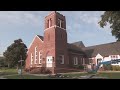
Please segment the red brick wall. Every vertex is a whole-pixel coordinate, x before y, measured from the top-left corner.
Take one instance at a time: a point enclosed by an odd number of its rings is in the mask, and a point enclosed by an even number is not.
[[[37,64],[34,64],[34,61],[33,62],[32,67],[40,66],[42,66],[38,64],[39,58],[39,51],[41,51],[43,47],[43,42],[36,36],[35,35],[35,39],[32,44],[28,51],[28,55],[26,61],[26,68],[29,68],[31,65],[31,53],[33,53],[33,60],[36,60],[35,59],[35,48],[37,45]]]
[[[71,52],[69,52],[69,63],[70,67],[74,66],[74,57],[77,57],[78,59],[78,65],[82,65],[83,64],[83,60],[80,59],[83,58],[84,58],[84,62],[86,65],[87,61],[86,63],[87,60],[84,55],[78,55],[81,53],[75,54],[74,54]]]
[[[42,57],[46,58],[46,56],[50,56],[49,55],[54,57],[55,63],[55,65],[54,66],[59,68],[60,67],[66,67],[68,65],[68,61],[67,46],[67,34],[65,30],[63,30],[66,29],[66,21],[64,16],[58,13],[56,14],[55,12],[51,14],[46,17],[45,18],[45,25],[44,40],[44,46],[43,44],[44,48],[43,50],[44,52],[44,56]],[[58,59],[59,54],[60,55],[62,54],[64,55],[65,63],[66,64],[61,64],[59,63],[57,57]],[[65,29],[58,28],[60,27],[56,27],[58,24],[58,19],[60,19],[64,21],[63,27]],[[52,26],[54,27],[47,28],[47,21],[49,20],[52,19]],[[50,53],[47,53],[48,52]]]
[[[67,49],[67,33],[65,29],[66,29],[66,23],[65,16],[62,15],[58,13],[54,12],[45,17],[45,23],[44,38],[44,42],[41,42],[37,36],[29,49],[28,54],[28,56],[26,60],[26,68],[29,68],[31,63],[31,53],[33,53],[33,58],[35,55],[35,48],[37,45],[37,51],[42,50],[43,54],[42,52],[42,66],[45,67],[46,67],[46,57],[48,56],[52,56],[54,57],[54,61],[53,66],[55,66],[55,68],[47,68],[45,69],[50,69],[53,73],[57,73],[57,70],[60,68],[69,68],[68,66],[74,65],[73,64],[73,57],[77,55],[70,54]],[[59,59],[58,61],[58,56],[60,55],[64,55],[64,64],[60,64]],[[62,19],[60,20],[64,21],[63,28],[57,27],[58,23],[58,19]],[[47,24],[48,20],[52,20],[52,24],[51,24],[52,26],[48,28],[47,29]],[[81,64],[80,58],[84,56],[78,56],[77,54],[78,58],[78,63]],[[35,67],[39,64],[33,64],[33,67]],[[37,58],[40,58],[38,57],[39,55],[39,51],[37,55]]]

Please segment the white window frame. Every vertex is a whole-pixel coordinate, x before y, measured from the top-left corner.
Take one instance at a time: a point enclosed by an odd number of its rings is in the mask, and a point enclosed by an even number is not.
[[[31,66],[33,63],[33,54],[31,52]]]
[[[83,57],[83,66],[85,63],[85,59]]]
[[[64,55],[59,55],[62,56],[62,60],[60,64],[64,64]]]
[[[61,25],[62,21],[63,20],[59,19],[58,20],[60,24],[60,26],[58,27],[62,28]]]
[[[78,57],[74,57],[74,65],[78,65]]]
[[[37,64],[37,45],[35,48],[35,60],[34,64]]]
[[[42,58],[41,59],[42,54],[41,50],[40,52],[39,50],[39,64],[41,64]]]
[[[118,55],[114,55],[110,55],[112,61],[113,60],[118,59]],[[117,56],[117,58],[115,57]],[[113,58],[114,57],[116,58]]]

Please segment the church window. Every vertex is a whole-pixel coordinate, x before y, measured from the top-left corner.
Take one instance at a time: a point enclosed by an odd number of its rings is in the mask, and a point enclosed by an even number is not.
[[[50,28],[52,25],[52,19],[50,17]]]

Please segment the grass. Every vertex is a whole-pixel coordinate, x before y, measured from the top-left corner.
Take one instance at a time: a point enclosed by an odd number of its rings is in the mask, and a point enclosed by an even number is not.
[[[11,79],[68,79],[66,78],[59,78],[46,76],[40,76],[28,75],[21,75],[23,76],[17,75],[13,75],[11,76],[4,76],[4,78]]]
[[[5,78],[10,79],[51,79],[49,77],[45,76],[39,76],[27,75],[23,75],[22,77],[19,75],[15,75],[11,76],[5,76]]]
[[[24,73],[22,78],[20,75],[16,75],[19,73],[17,73],[17,69],[13,69],[3,68],[4,69],[0,69],[0,76],[4,76],[6,78],[11,79],[59,79],[61,78],[53,78],[46,76],[37,76],[25,74]],[[120,79],[120,72],[98,72],[96,76],[103,77],[107,77],[109,79]],[[74,78],[78,78],[78,77],[86,75],[91,75],[87,73],[71,73],[69,74],[64,74],[64,76],[69,76],[70,79]],[[5,76],[6,75],[12,75],[10,76]],[[63,78],[61,79],[66,79],[67,78]]]
[[[4,68],[0,68],[0,76],[7,75],[17,74],[17,69],[12,69]]]
[[[109,79],[120,79],[120,72],[99,72],[99,74],[98,72],[96,76],[101,77],[107,77]],[[66,74],[69,75],[71,77],[77,77],[87,75],[91,75],[87,73],[81,73],[79,74]]]
[[[27,75],[23,75],[23,77],[22,77],[19,75],[15,75],[11,76],[5,76],[5,78],[10,79],[68,79],[66,78],[53,78],[46,76],[39,76]],[[120,73],[99,73],[95,76],[106,77],[109,79],[120,79]],[[70,79],[74,78],[78,78],[78,77],[86,75],[91,75],[87,73],[77,73],[75,74],[65,74],[65,76],[69,76]]]
[[[114,73],[112,72],[108,73],[101,73],[97,74],[97,76],[106,77],[108,77],[108,79],[120,79],[120,71],[119,73],[115,72]]]

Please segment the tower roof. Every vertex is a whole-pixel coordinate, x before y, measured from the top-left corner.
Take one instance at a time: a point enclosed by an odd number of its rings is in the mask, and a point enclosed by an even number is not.
[[[45,18],[48,16],[52,15],[53,14],[58,14],[64,16],[57,11],[51,11]]]

